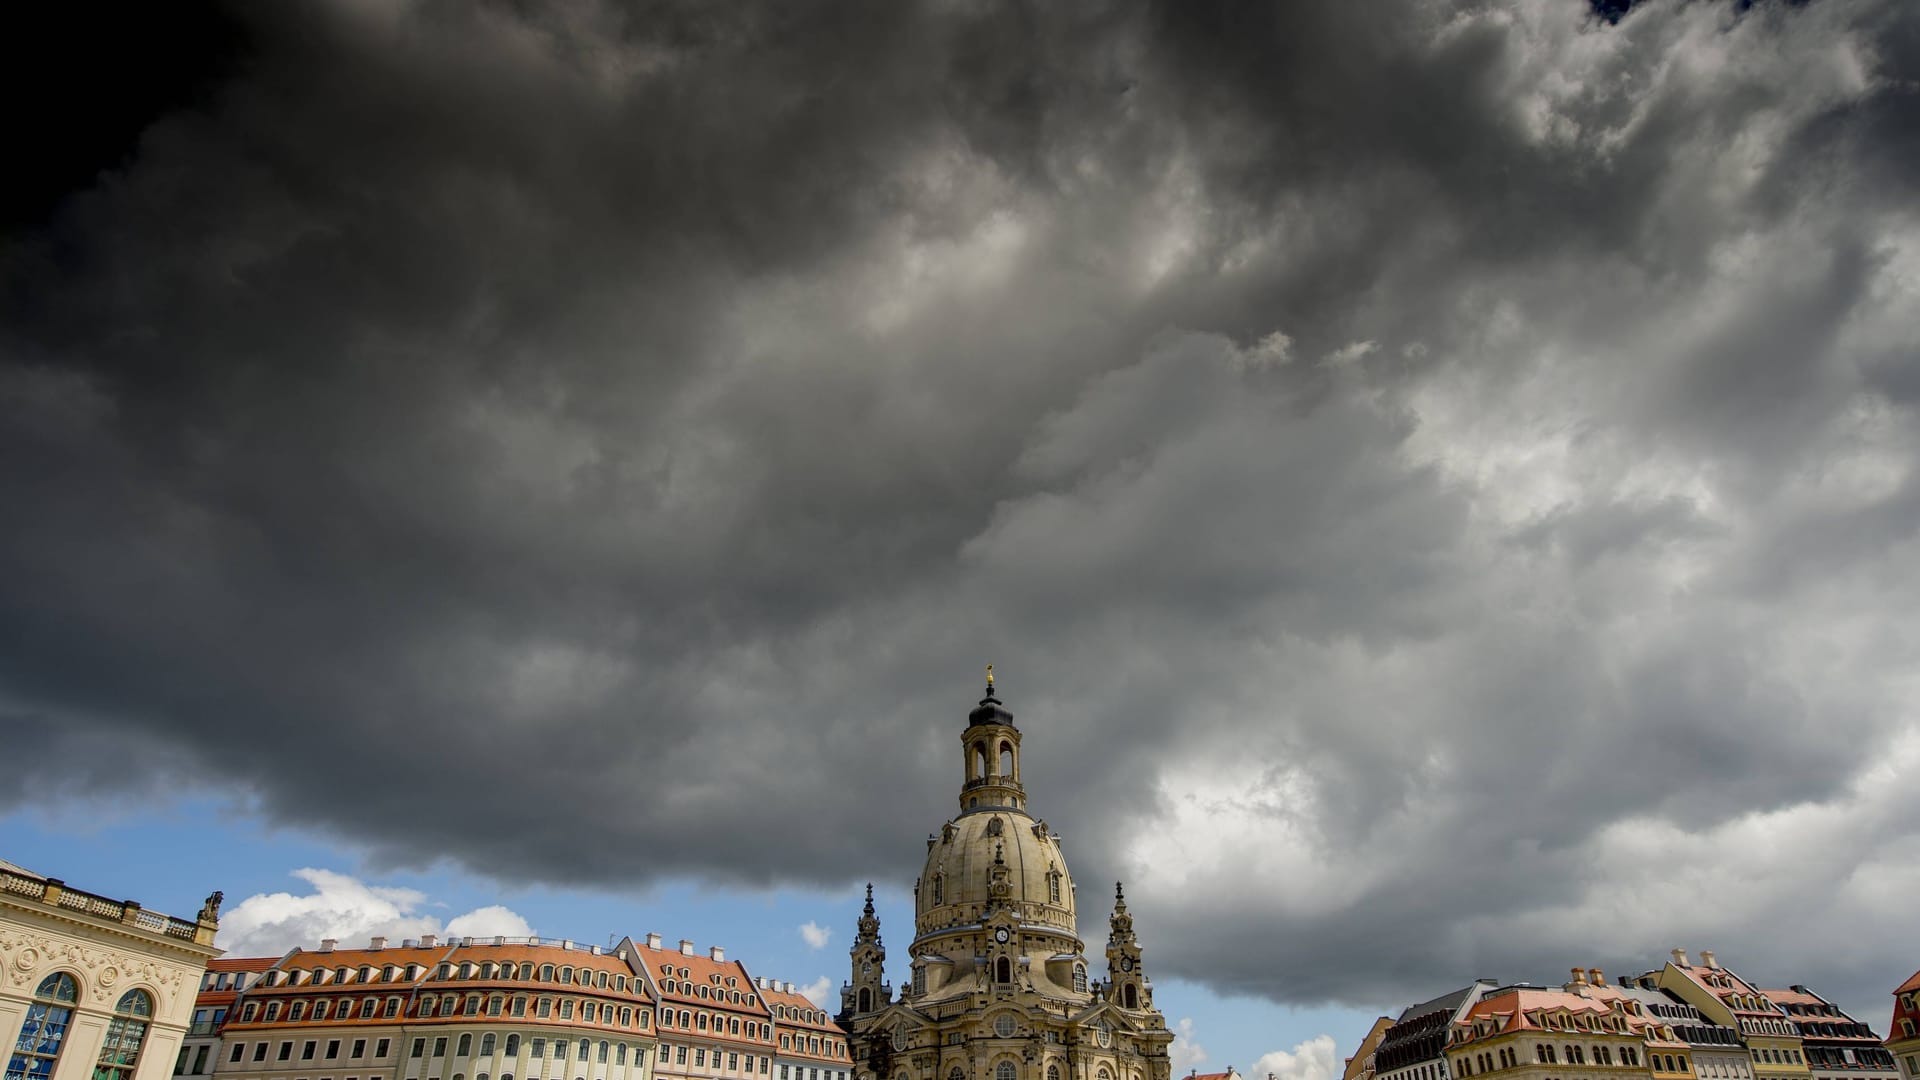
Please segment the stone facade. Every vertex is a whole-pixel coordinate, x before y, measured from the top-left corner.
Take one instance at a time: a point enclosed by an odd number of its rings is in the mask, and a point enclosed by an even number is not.
[[[1058,836],[1029,813],[1020,768],[1021,734],[993,688],[990,672],[987,690],[962,734],[963,771],[959,814],[928,838],[925,868],[916,886],[915,938],[909,947],[912,976],[895,998],[883,975],[885,952],[870,897],[859,921],[839,1020],[850,1031],[855,1074],[862,1080],[1169,1080],[1172,1034],[1153,1005],[1152,990],[1131,915],[1118,888],[1109,926],[1106,980],[1090,981],[1083,942],[1077,937],[1075,892]]]
[[[186,1033],[203,971],[219,951],[214,946],[220,894],[210,897],[196,920],[179,919],[146,910],[137,902],[114,900],[68,888],[63,882],[0,863],[0,1027],[10,1035],[8,1074],[39,1080],[164,1080],[173,1068]]]

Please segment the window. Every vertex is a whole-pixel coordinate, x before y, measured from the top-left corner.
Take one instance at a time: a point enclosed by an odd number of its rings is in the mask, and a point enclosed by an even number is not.
[[[694,1058],[694,1066],[705,1066],[706,1050],[702,1048],[696,1048]]]
[[[1059,1068],[1057,1064],[1048,1064],[1046,1072],[1046,1080],[1061,1080]]]
[[[330,999],[322,998],[313,1003],[311,1018],[315,1021],[324,1020],[328,1014],[330,1006]]]
[[[272,1002],[267,1005],[264,1018],[265,1022],[276,1022],[279,1018],[281,1011],[281,1004],[278,1002]]]
[[[566,1039],[556,1039],[554,1043],[554,1055],[556,1060],[563,1060],[567,1059],[569,1053],[570,1041]]]
[[[591,1023],[596,1021],[598,1009],[597,1003],[589,1001],[584,1003],[581,1008],[581,1013],[583,1021]]]
[[[287,1014],[288,1022],[296,1022],[302,1019],[304,1014],[305,1004],[303,1001],[296,1000],[289,1007]]]
[[[517,1056],[520,1048],[520,1035],[517,1033],[509,1033],[506,1038],[504,1048],[504,1053],[510,1057]]]
[[[512,999],[511,1010],[511,1015],[515,1017],[524,1017],[526,1014],[526,997],[517,995]]]
[[[424,1057],[425,1042],[425,1038],[417,1038],[412,1041],[410,1052],[410,1057],[418,1059]]]
[[[290,1060],[293,1046],[292,1042],[286,1041],[279,1044],[277,1055],[277,1060],[282,1061]]]
[[[489,1057],[494,1054],[496,1045],[496,1037],[493,1032],[483,1034],[480,1044],[480,1055],[484,1057]]]
[[[426,996],[420,1000],[417,1011],[417,1015],[422,1018],[432,1018],[435,1014],[435,1008],[436,1000],[430,996]]]
[[[387,999],[382,1015],[386,1018],[392,1018],[398,1015],[401,1005],[401,999],[397,997],[391,997]]]
[[[459,1036],[455,1056],[465,1057],[470,1056],[472,1047],[472,1037],[470,1033],[464,1033]]]
[[[255,1002],[246,1004],[243,1010],[242,1021],[250,1023],[255,1019],[257,1006]]]
[[[496,1017],[502,1015],[503,997],[496,995],[488,998],[486,1009],[487,1015]]]
[[[536,1016],[544,1018],[551,1015],[552,999],[545,997],[541,997],[536,1004]]]
[[[601,1041],[598,1045],[596,1058],[596,1062],[603,1064],[608,1061],[609,1045],[608,1041]]]
[[[473,1016],[478,1014],[480,1000],[479,995],[470,994],[465,996],[462,1006],[462,1015]]]
[[[63,972],[50,975],[40,982],[21,1028],[7,1068],[8,1080],[48,1080],[54,1070],[78,995],[78,982],[70,975]]]
[[[696,1015],[696,1024],[698,1029],[703,1031],[707,1029],[708,1023],[708,1015],[703,1012]]]
[[[1012,1062],[1003,1060],[995,1066],[995,1080],[1016,1080],[1016,1068]]]
[[[388,1055],[390,1047],[390,1039],[382,1038],[376,1043],[375,1058],[379,1060],[384,1060]]]
[[[302,1045],[301,1060],[306,1061],[314,1058],[317,1046],[317,1042],[313,1040],[305,1040]],[[336,1039],[331,1045],[333,1056],[337,1056],[338,1042]]]
[[[534,1037],[529,1040],[529,1055],[534,1058],[545,1058],[545,1041],[544,1037]]]
[[[433,1053],[434,1058],[445,1057],[447,1048],[447,1037],[440,1037],[435,1039]]]
[[[687,1064],[687,1048],[683,1045],[676,1047],[674,1060],[676,1064]]]

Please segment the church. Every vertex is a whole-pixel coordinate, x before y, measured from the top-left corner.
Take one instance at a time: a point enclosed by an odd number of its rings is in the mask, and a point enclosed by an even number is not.
[[[928,838],[924,870],[916,884],[910,982],[895,999],[883,974],[885,954],[870,889],[851,952],[851,978],[843,989],[840,1022],[849,1032],[858,1080],[1169,1080],[1171,1032],[1154,1004],[1131,918],[1118,885],[1111,917],[1104,981],[1090,981],[1083,942],[1077,937],[1075,892],[1058,836],[1029,812],[1020,770],[1021,734],[995,692],[991,665],[985,696],[971,713],[960,740],[964,762],[958,814]]]

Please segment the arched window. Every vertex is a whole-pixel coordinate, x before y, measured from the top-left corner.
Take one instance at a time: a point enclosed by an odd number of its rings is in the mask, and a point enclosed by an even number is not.
[[[108,1025],[93,1080],[128,1080],[136,1067],[148,1029],[153,1007],[153,999],[142,990],[134,989],[127,992],[120,998],[115,1008],[115,1015]]]
[[[1088,992],[1088,981],[1085,966],[1076,962],[1073,972],[1073,987],[1076,992],[1083,993]]]
[[[1016,1068],[1013,1062],[1003,1060],[995,1066],[995,1080],[1016,1080]]]
[[[518,1054],[520,1043],[520,1037],[518,1033],[509,1033],[506,1038],[504,1046],[504,1053],[510,1057]]]
[[[288,1018],[289,1022],[297,1022],[303,1018],[305,1005],[304,1001],[296,1000],[289,1006],[288,1013]]]
[[[973,761],[972,778],[984,778],[987,774],[987,756],[984,744],[977,743],[973,746],[972,763]]]
[[[78,984],[72,976],[63,972],[50,975],[39,984],[12,1052],[7,1072],[9,1078],[20,1077],[26,1080],[48,1080],[57,1062],[64,1037],[70,1024],[78,993]]]
[[[1012,982],[1012,966],[1010,958],[1002,956],[996,961],[996,978],[998,982],[1007,983]]]
[[[740,1030],[739,1019],[730,1017],[728,1025],[729,1034],[739,1034]]]
[[[542,965],[539,970],[539,981],[546,982],[552,982],[554,979],[554,966],[550,965]]]
[[[858,1011],[864,1013],[872,1011],[871,1004],[871,992],[869,988],[864,987],[859,990],[858,997]]]
[[[464,1057],[470,1055],[472,1047],[472,1037],[470,1033],[463,1033],[459,1038],[456,1050],[456,1056]]]
[[[609,1043],[603,1040],[598,1043],[596,1059],[597,1063],[606,1063],[608,1059]]]
[[[480,1052],[481,1056],[492,1056],[495,1050],[496,1038],[494,1033],[489,1032],[482,1035]]]
[[[1046,1071],[1046,1080],[1061,1080],[1059,1068],[1057,1064],[1048,1064]]]
[[[696,1014],[696,1027],[700,1030],[706,1030],[708,1025],[708,1015],[704,1012]]]
[[[1098,1080],[1111,1080],[1111,1075],[1108,1069],[1104,1065],[1098,1068],[1097,1075]]]
[[[1003,741],[1000,748],[999,763],[999,771],[1002,776],[1011,777],[1015,774],[1015,754],[1011,741]]]
[[[1137,986],[1130,982],[1125,985],[1124,994],[1125,1007],[1131,1010],[1139,1008],[1138,992]]]

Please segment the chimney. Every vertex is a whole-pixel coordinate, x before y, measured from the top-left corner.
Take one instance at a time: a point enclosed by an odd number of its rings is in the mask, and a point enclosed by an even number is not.
[[[1603,987],[1608,985],[1602,969],[1597,967],[1589,970],[1589,980],[1592,985]]]
[[[788,981],[784,985],[784,991],[790,994],[795,992],[794,982]]]
[[[709,951],[710,959],[716,962],[724,962],[725,958],[724,947],[717,946],[711,946]]]
[[[386,947],[387,939],[385,936],[372,936],[370,944],[370,949],[375,950],[381,950]]]
[[[690,957],[694,955],[693,946],[693,941],[686,939],[679,940],[679,951],[681,955]]]
[[[646,946],[651,949],[662,949],[662,938],[660,934],[656,933],[648,933],[645,938]]]
[[[1588,985],[1586,970],[1576,966],[1571,969],[1571,979],[1568,985],[1569,988],[1580,987],[1584,987]]]
[[[421,936],[420,941],[420,947],[430,949],[436,947],[437,935],[431,934],[426,934]]]
[[[321,939],[318,951],[323,953],[332,952],[337,944],[337,939],[333,938],[324,938]]]
[[[1673,963],[1677,966],[1685,967],[1689,966],[1688,955],[1685,949],[1681,948],[1674,948],[1671,952]]]
[[[1717,970],[1719,967],[1715,958],[1715,953],[1711,950],[1707,950],[1703,949],[1700,954],[1702,961],[1707,968]]]

